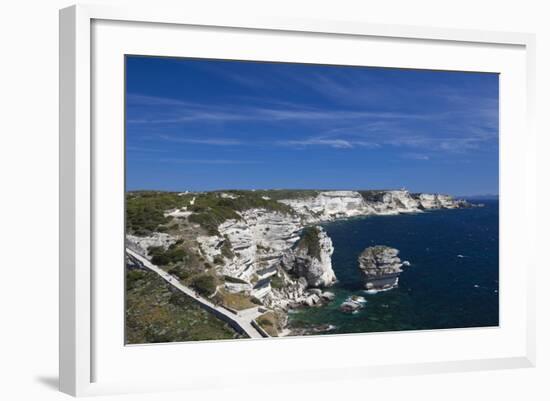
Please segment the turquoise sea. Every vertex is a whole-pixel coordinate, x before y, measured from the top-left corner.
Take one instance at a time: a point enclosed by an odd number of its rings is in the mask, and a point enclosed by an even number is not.
[[[335,249],[332,260],[334,270],[339,282],[329,290],[335,293],[336,299],[329,304],[318,308],[303,308],[290,313],[289,320],[291,328],[313,330],[325,325],[331,325],[331,330],[322,333],[331,334],[409,330],[499,326],[499,252],[498,200],[471,200],[475,203],[484,203],[485,207],[479,208],[431,211],[423,213],[392,216],[375,216],[335,222],[323,225],[332,240]],[[357,258],[364,248],[372,245],[386,245],[399,249],[401,259],[411,263],[400,276],[399,287],[388,291],[375,294],[367,294],[362,287],[361,277],[357,265]],[[338,309],[340,305],[349,295],[362,295],[367,301],[365,308],[354,314],[345,314]]]

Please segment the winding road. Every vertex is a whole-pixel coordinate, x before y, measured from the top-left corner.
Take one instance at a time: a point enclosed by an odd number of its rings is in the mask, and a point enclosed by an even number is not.
[[[266,334],[264,331],[263,335],[253,326],[252,321],[262,314],[258,307],[251,308],[234,313],[226,308],[216,305],[199,295],[192,289],[180,283],[178,279],[152,263],[142,255],[127,247],[126,251],[130,258],[143,267],[157,274],[167,282],[189,297],[193,299],[209,312],[230,324],[236,330],[247,335],[249,338],[263,338]]]

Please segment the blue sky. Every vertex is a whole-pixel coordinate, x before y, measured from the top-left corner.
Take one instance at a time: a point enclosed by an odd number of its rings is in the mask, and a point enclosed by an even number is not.
[[[498,193],[498,75],[490,74],[314,65],[141,57],[127,56],[126,141],[127,189],[192,190],[275,188],[365,189],[407,188],[412,191],[435,192],[463,195]]]

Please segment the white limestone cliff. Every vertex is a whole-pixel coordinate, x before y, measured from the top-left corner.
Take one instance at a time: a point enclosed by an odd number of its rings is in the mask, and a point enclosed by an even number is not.
[[[269,277],[276,272],[276,267],[283,254],[290,249],[299,239],[299,232],[302,227],[298,217],[287,214],[261,209],[251,209],[241,213],[241,220],[230,219],[224,222],[218,228],[220,235],[210,236],[201,236],[197,238],[203,256],[210,262],[218,266],[221,261],[220,272],[223,274],[249,281],[259,281]]]
[[[326,287],[336,283],[336,276],[332,268],[331,256],[334,250],[332,242],[322,227],[306,227],[307,233],[302,236],[301,240],[297,243],[296,247],[284,255],[281,262],[284,269],[297,277],[302,277],[306,279],[308,287]]]
[[[147,236],[137,236],[128,234],[126,237],[127,246],[129,246],[133,248],[140,253],[145,256],[149,256],[148,251],[149,247],[161,247],[167,249],[171,245],[176,242],[177,238],[169,234],[164,233],[155,232]]]
[[[225,277],[225,291],[232,293],[242,293],[259,300],[264,305],[275,310],[286,310],[301,306],[316,306],[330,301],[335,295],[323,289],[335,283],[337,278],[332,267],[331,257],[335,248],[325,230],[316,224],[342,219],[373,215],[386,215],[404,213],[419,213],[425,210],[444,208],[452,209],[472,206],[464,201],[457,201],[449,196],[437,194],[412,194],[405,190],[385,191],[321,191],[312,196],[278,200],[291,208],[289,212],[258,208],[235,212],[239,218],[228,219],[218,226],[216,235],[199,235],[192,249]],[[373,291],[392,288],[397,285],[399,274],[403,265],[392,248],[379,253],[367,249],[359,258],[360,267],[364,273],[366,289]],[[152,246],[161,246],[166,249],[179,238],[165,233],[154,233],[146,237],[127,236],[127,242],[147,256],[147,249]],[[177,219],[186,219],[194,212],[184,208],[165,211],[165,215]],[[236,194],[220,193],[223,199],[237,199]],[[261,196],[265,200],[271,200],[270,196]],[[189,204],[194,204],[195,196]]]
[[[314,196],[303,198],[279,200],[293,209],[294,214],[262,209],[250,209],[238,214],[242,218],[227,220],[218,227],[219,235],[197,237],[202,255],[217,268],[220,273],[246,281],[249,285],[238,286],[229,283],[227,289],[232,292],[242,289],[267,303],[276,304],[299,304],[308,297],[309,288],[329,286],[337,280],[332,268],[331,257],[333,250],[332,242],[324,230],[319,229],[318,244],[321,251],[319,257],[308,256],[306,248],[297,246],[302,230],[315,224],[353,217],[384,214],[417,213],[430,209],[463,207],[464,203],[455,200],[450,196],[435,194],[412,194],[405,190],[392,190],[390,191],[323,191]],[[269,278],[276,275],[284,275],[281,279],[284,287],[288,287],[288,292],[280,288],[276,291],[272,288]],[[298,282],[298,277],[306,280]]]
[[[302,218],[306,224],[310,224],[352,217],[384,214],[415,213],[430,209],[443,208],[455,208],[464,206],[464,201],[455,201],[451,196],[436,194],[412,194],[406,190],[391,190],[387,191],[324,191],[313,197],[281,200],[281,202],[293,208]]]
[[[289,199],[279,201],[293,208],[308,223],[319,222],[370,214],[376,212],[370,206],[366,204],[361,194],[355,191],[328,191],[319,193],[316,197],[297,199]]]

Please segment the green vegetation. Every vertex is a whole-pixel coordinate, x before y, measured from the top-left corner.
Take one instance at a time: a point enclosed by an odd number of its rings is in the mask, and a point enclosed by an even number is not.
[[[294,213],[291,208],[275,200],[267,199],[263,199],[261,194],[256,191],[249,191],[232,190],[228,191],[202,193],[197,196],[193,205],[188,208],[193,214],[189,217],[189,221],[201,225],[211,235],[215,235],[219,234],[217,228],[220,224],[229,219],[240,219],[238,212],[254,208],[263,208],[269,210],[278,211],[284,213]],[[222,192],[235,196],[235,199],[221,196]]]
[[[145,236],[155,232],[166,232],[177,228],[177,223],[172,222],[172,217],[164,217],[164,212],[171,209],[186,207],[193,213],[188,219],[191,223],[198,224],[206,230],[209,235],[218,235],[217,226],[229,219],[240,219],[239,212],[254,208],[258,208],[290,214],[294,213],[292,208],[280,202],[281,199],[295,199],[316,196],[320,191],[308,190],[264,190],[260,191],[240,190],[229,190],[224,191],[206,192],[194,194],[180,194],[173,192],[147,191],[127,192],[126,197],[126,217],[127,233],[141,236]],[[222,196],[222,192],[236,198]],[[191,199],[195,200],[191,206]]]
[[[127,286],[126,299],[126,343],[135,344],[205,340],[231,339],[241,337],[226,324],[201,308],[192,300],[174,289],[154,273],[148,271],[134,269],[136,270],[127,270],[126,282]]]
[[[134,288],[139,282],[141,280],[145,279],[147,275],[147,272],[143,270],[139,269],[130,269],[132,270],[127,270],[126,280],[126,284],[127,290],[130,290]]]
[[[277,201],[280,199],[273,199],[269,195],[265,195],[265,191],[237,190],[230,190],[223,192],[237,197],[235,199],[227,198],[222,198],[225,204],[235,210],[240,211],[256,208],[262,208],[268,210],[291,214],[294,211],[288,206]],[[265,196],[272,199],[264,199]]]
[[[148,248],[148,252],[151,257],[151,262],[158,266],[165,266],[184,261],[186,257],[186,251],[182,247],[177,244],[172,244],[166,249],[160,246],[150,247]]]
[[[177,278],[182,281],[186,281],[188,279],[192,276],[192,272],[183,265],[179,264],[169,269],[168,272],[169,273]]]
[[[278,189],[274,190],[257,190],[253,192],[260,196],[265,196],[270,198],[276,201],[287,199],[303,199],[308,198],[315,197],[322,191],[318,190],[304,190],[296,189],[298,190],[288,189]]]
[[[198,224],[206,230],[209,235],[219,235],[218,226],[226,220],[232,218],[241,218],[235,214],[231,211],[196,208],[192,208],[193,214],[188,217],[189,222],[193,223]]]
[[[210,274],[200,274],[200,275],[193,277],[191,284],[192,287],[196,290],[202,295],[208,297],[212,295],[216,290],[218,284],[218,279],[214,276]]]
[[[258,317],[256,321],[270,336],[274,337],[278,337],[278,329],[277,331],[278,324],[278,320],[277,316],[274,312],[270,311]]]
[[[141,191],[139,192],[128,192],[126,195],[126,228],[128,233],[140,236],[144,236],[156,231],[166,231],[168,228],[164,226],[172,220],[164,216],[164,211],[174,208],[181,208],[189,203],[191,195],[188,194],[180,196],[176,193],[153,191]]]
[[[308,226],[302,230],[301,238],[296,246],[300,249],[305,249],[308,255],[317,259],[320,260],[320,253],[321,251],[319,243],[319,229],[316,227]]]
[[[276,289],[280,289],[284,287],[284,281],[282,277],[281,277],[278,272],[276,275],[271,276],[271,281],[270,283],[272,288]]]
[[[242,310],[251,308],[257,306],[249,297],[243,294],[237,293],[234,294],[220,289],[214,298],[216,302],[234,310]]]

